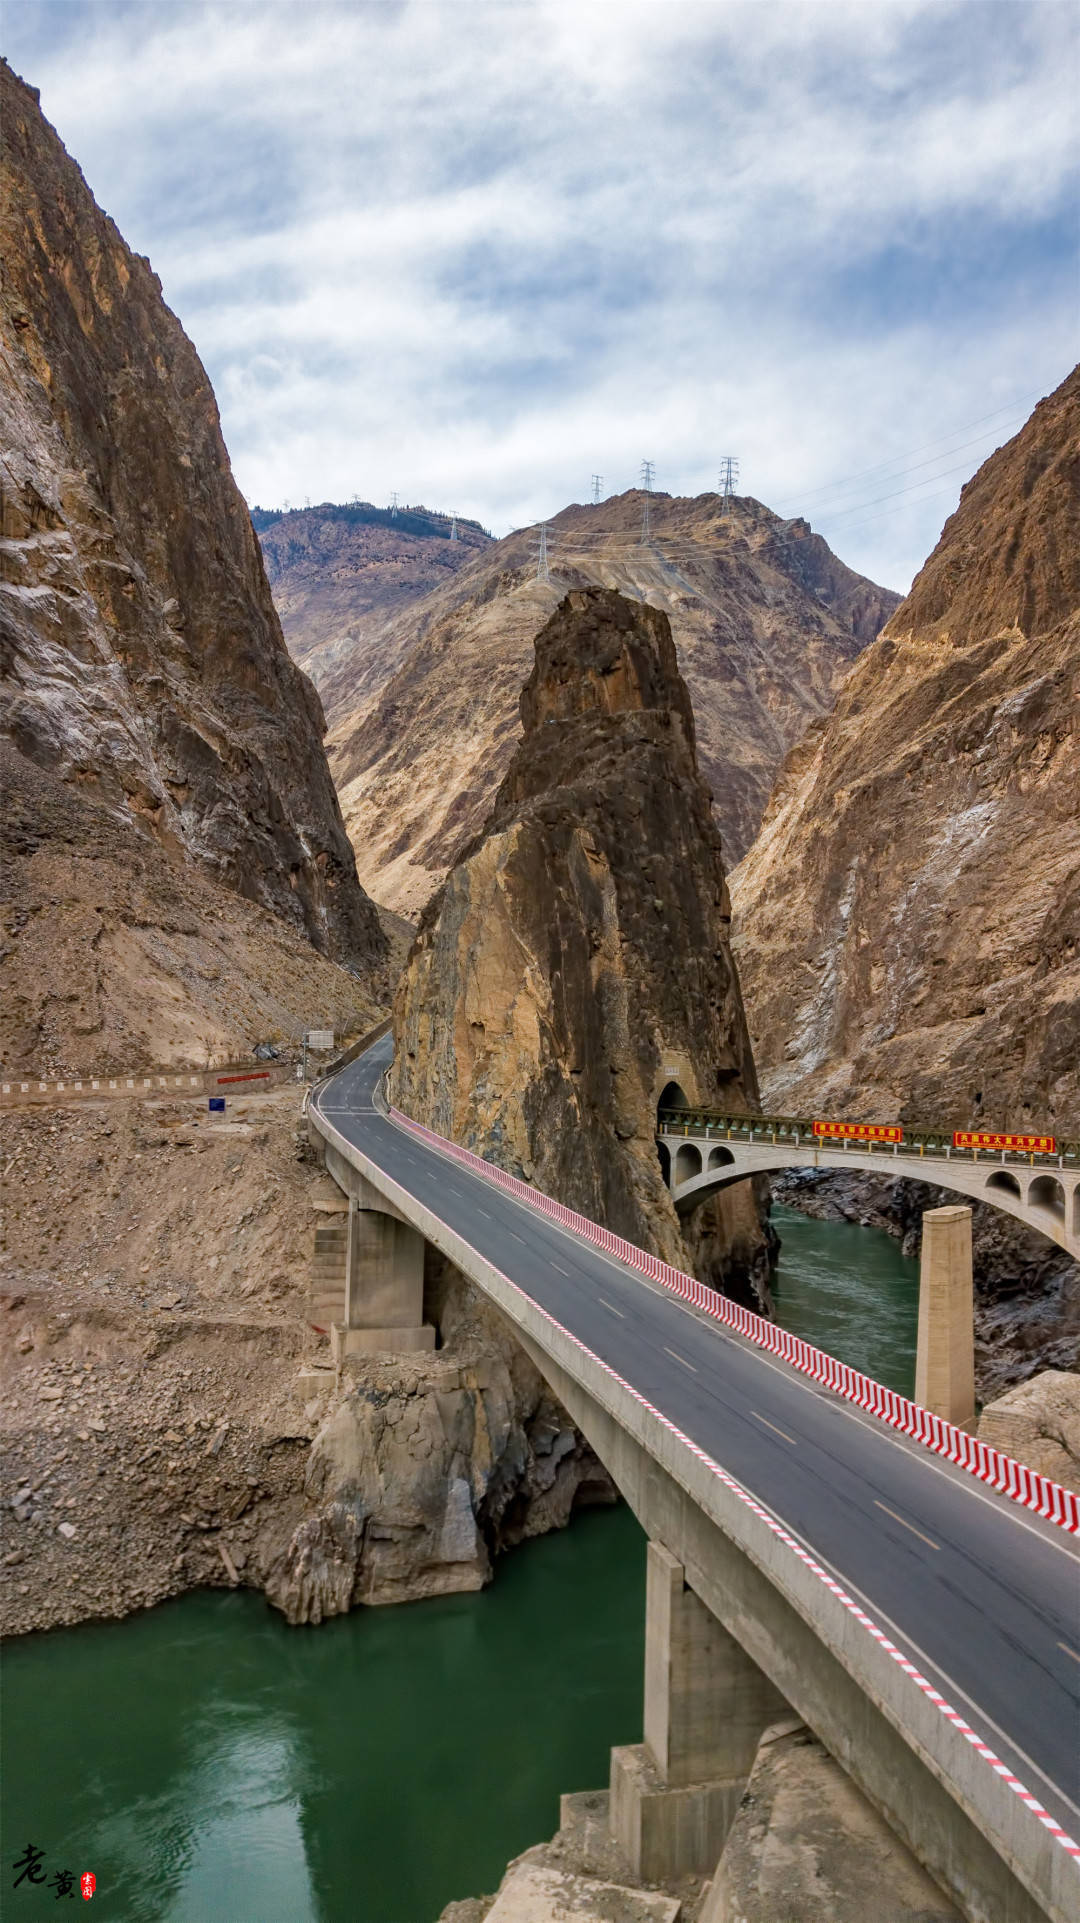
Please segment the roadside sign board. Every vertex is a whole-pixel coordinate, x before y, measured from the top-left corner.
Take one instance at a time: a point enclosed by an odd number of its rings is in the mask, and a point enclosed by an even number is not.
[[[313,1029],[307,1032],[306,1038],[307,1046],[314,1051],[321,1052],[328,1052],[333,1050],[334,1044],[334,1030]]]
[[[208,1108],[210,1113],[224,1113],[226,1108],[226,1098],[211,1096],[208,1101]]]

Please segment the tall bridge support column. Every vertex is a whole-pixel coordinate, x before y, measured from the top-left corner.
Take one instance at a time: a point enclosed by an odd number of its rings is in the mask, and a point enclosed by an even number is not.
[[[393,1211],[392,1207],[364,1178],[354,1173],[350,1184],[346,1262],[344,1325],[334,1325],[332,1336],[335,1362],[348,1353],[394,1352],[409,1353],[434,1349],[435,1328],[423,1320],[424,1236]]]
[[[973,1430],[975,1419],[974,1378],[974,1320],[972,1256],[972,1215],[970,1207],[950,1205],[923,1213],[915,1395],[916,1403],[960,1428]]]
[[[644,1743],[611,1751],[610,1828],[634,1874],[651,1883],[686,1874],[712,1875],[749,1778],[763,1730],[791,1713],[788,1704],[737,1642],[686,1584],[684,1566],[659,1543],[648,1543]]]

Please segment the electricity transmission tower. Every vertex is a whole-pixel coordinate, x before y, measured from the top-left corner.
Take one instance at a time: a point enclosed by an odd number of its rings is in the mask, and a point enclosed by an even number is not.
[[[451,529],[449,539],[454,542],[458,541],[459,537],[457,530],[457,523],[458,517],[456,511],[451,513]]]
[[[650,460],[643,459],[641,463],[640,478],[645,497],[643,507],[642,524],[640,540],[644,544],[650,537],[650,500],[655,472],[655,463]]]
[[[721,460],[721,469],[719,477],[719,486],[722,497],[722,514],[728,513],[730,500],[735,497],[739,471],[739,462],[737,458],[725,455]]]
[[[536,525],[537,540],[532,545],[537,558],[536,580],[550,581],[551,577],[549,564],[550,548],[553,544],[549,523],[545,522]]]
[[[392,519],[396,518],[398,507],[398,495],[396,491],[392,491],[390,499],[390,513]]]
[[[596,505],[600,503],[603,481],[603,476],[595,473],[591,476],[592,498],[592,504]]]

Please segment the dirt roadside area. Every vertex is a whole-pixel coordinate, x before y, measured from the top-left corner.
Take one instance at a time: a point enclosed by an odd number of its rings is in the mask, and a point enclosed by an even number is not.
[[[126,1611],[197,1584],[253,1579],[279,1555],[301,1513],[303,1476],[319,1410],[307,1414],[296,1393],[299,1367],[322,1346],[306,1320],[310,1249],[327,1178],[311,1158],[299,1120],[299,1089],[288,1087],[230,1104],[225,1122],[208,1114],[205,1101],[141,1100],[0,1115],[4,1227],[0,1311],[3,1581],[0,1628],[9,1633]]]

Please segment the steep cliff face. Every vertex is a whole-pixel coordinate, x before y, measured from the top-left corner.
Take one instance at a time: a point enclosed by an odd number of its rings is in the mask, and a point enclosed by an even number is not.
[[[419,508],[402,508],[393,514],[367,503],[328,504],[282,512],[252,511],[276,608],[292,658],[313,678],[331,726],[376,692],[393,673],[410,638],[408,624],[395,620],[404,610],[444,584],[493,542],[477,523],[460,519],[453,528],[450,518]]]
[[[425,913],[395,1004],[394,1098],[407,1113],[493,1159],[628,1238],[742,1295],[766,1299],[766,1246],[754,1198],[748,1188],[698,1209],[684,1239],[660,1169],[654,1138],[657,1102],[673,1080],[691,1101],[755,1107],[756,1081],[727,933],[729,911],[720,840],[696,761],[693,713],[664,614],[605,589],[572,590],[536,638],[534,670],[520,698],[523,733],[482,836],[466,851]]]
[[[534,638],[570,588],[599,584],[667,613],[694,709],[702,771],[713,792],[717,824],[734,859],[748,848],[783,756],[812,720],[830,709],[844,675],[896,606],[898,597],[848,570],[802,520],[784,521],[752,499],[735,501],[725,515],[719,496],[650,498],[651,537],[641,540],[644,495],[635,490],[592,507],[572,506],[554,518],[551,580],[538,580],[534,533],[524,529],[476,555],[450,582],[405,607],[379,631],[378,643],[335,665],[333,725],[328,748],[363,881],[382,903],[415,914],[484,821],[519,738],[518,693],[531,668]],[[355,671],[355,695],[348,699],[348,676]]]
[[[138,839],[267,909],[329,957],[368,970],[381,966],[386,948],[374,908],[360,889],[322,746],[324,723],[318,696],[287,654],[247,510],[233,481],[209,381],[147,262],[130,252],[40,111],[35,93],[0,64],[0,106],[4,138],[0,229],[6,270],[0,314],[4,582],[1,601],[6,730],[20,758],[55,777]]]
[[[852,671],[832,715],[813,726],[785,762],[760,833],[733,878],[736,949],[766,1103],[774,1108],[1003,1127],[1036,1123],[1064,1135],[1080,1127],[1080,375],[1078,369],[979,470],[906,601]]]

